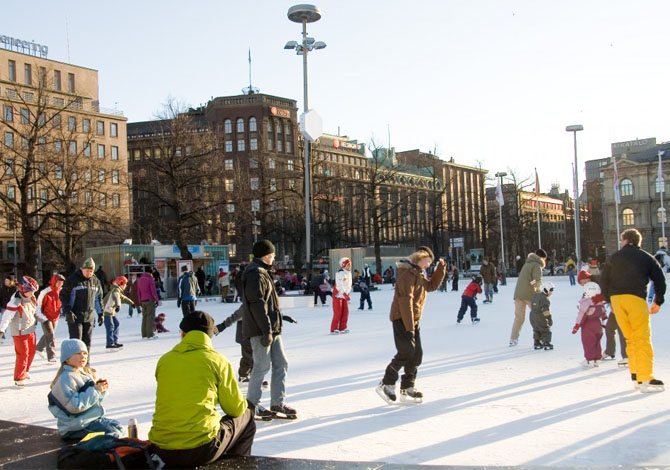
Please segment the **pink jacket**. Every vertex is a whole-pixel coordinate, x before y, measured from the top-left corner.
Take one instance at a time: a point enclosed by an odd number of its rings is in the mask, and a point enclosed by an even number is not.
[[[137,296],[140,302],[154,300],[158,305],[159,299],[155,286],[154,279],[152,275],[148,273],[143,273],[136,282],[137,288]]]
[[[576,325],[584,325],[590,318],[594,319],[605,320],[607,317],[604,303],[594,303],[591,298],[581,298],[578,304],[578,313],[576,321]]]

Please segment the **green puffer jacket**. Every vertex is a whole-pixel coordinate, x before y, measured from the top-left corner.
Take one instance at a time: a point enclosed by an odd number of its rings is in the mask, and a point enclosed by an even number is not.
[[[216,437],[220,427],[221,414],[216,410],[217,402],[228,416],[237,417],[243,414],[247,408],[247,401],[239,390],[233,368],[226,358],[213,349],[211,340],[203,331],[189,331],[180,343],[159,359],[155,373],[157,384],[155,410],[149,437],[150,441],[163,449],[193,449],[209,442]]]
[[[542,270],[545,265],[544,259],[534,253],[530,253],[527,258],[526,262],[522,268],[518,278],[514,294],[514,299],[531,301],[534,295],[541,284],[542,280]]]

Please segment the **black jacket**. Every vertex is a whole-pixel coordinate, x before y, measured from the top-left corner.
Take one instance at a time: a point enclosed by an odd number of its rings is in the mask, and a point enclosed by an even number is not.
[[[281,334],[282,326],[282,316],[279,309],[279,301],[274,284],[268,270],[271,266],[264,263],[259,258],[255,258],[247,267],[242,275],[242,302],[244,306],[243,317],[243,331],[244,337],[265,336],[270,332],[274,335]]]
[[[7,286],[3,284],[0,288],[0,310],[4,310],[6,308],[7,304],[11,299],[12,295],[16,292],[16,286]]]
[[[80,268],[74,273],[68,277],[64,284],[60,293],[60,298],[62,306],[62,310],[67,320],[67,314],[71,312],[75,314],[77,322],[93,322],[95,318],[95,313],[102,315],[101,301],[102,289],[101,285],[97,277],[93,274],[90,279],[85,278]]]
[[[609,302],[612,295],[629,294],[645,299],[647,292],[647,285],[650,280],[654,282],[655,302],[660,306],[664,301],[664,296],[666,289],[665,277],[660,266],[654,257],[645,251],[628,243],[627,245],[612,255],[606,264],[601,275],[600,283],[604,297]]]

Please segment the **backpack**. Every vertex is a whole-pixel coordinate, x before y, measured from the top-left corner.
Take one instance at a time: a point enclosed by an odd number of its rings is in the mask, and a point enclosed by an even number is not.
[[[57,464],[57,469],[155,469],[160,468],[150,450],[151,442],[130,438],[118,438],[111,435],[98,435],[86,441],[82,441],[62,448],[58,451]]]

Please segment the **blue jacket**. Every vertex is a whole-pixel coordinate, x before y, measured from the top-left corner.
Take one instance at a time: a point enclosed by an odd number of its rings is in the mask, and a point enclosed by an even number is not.
[[[71,365],[63,364],[62,374],[58,378],[48,396],[49,410],[57,420],[58,431],[62,436],[69,432],[82,430],[88,424],[104,416],[104,410],[101,404],[104,394],[96,389],[94,377],[81,369],[76,371]]]
[[[60,298],[62,306],[62,310],[64,314],[72,312],[76,315],[77,321],[88,322],[94,322],[95,318],[95,314],[102,315],[101,299],[102,291],[102,287],[98,279],[95,275],[88,279],[83,276],[81,269],[79,269],[66,280],[60,293]]]

